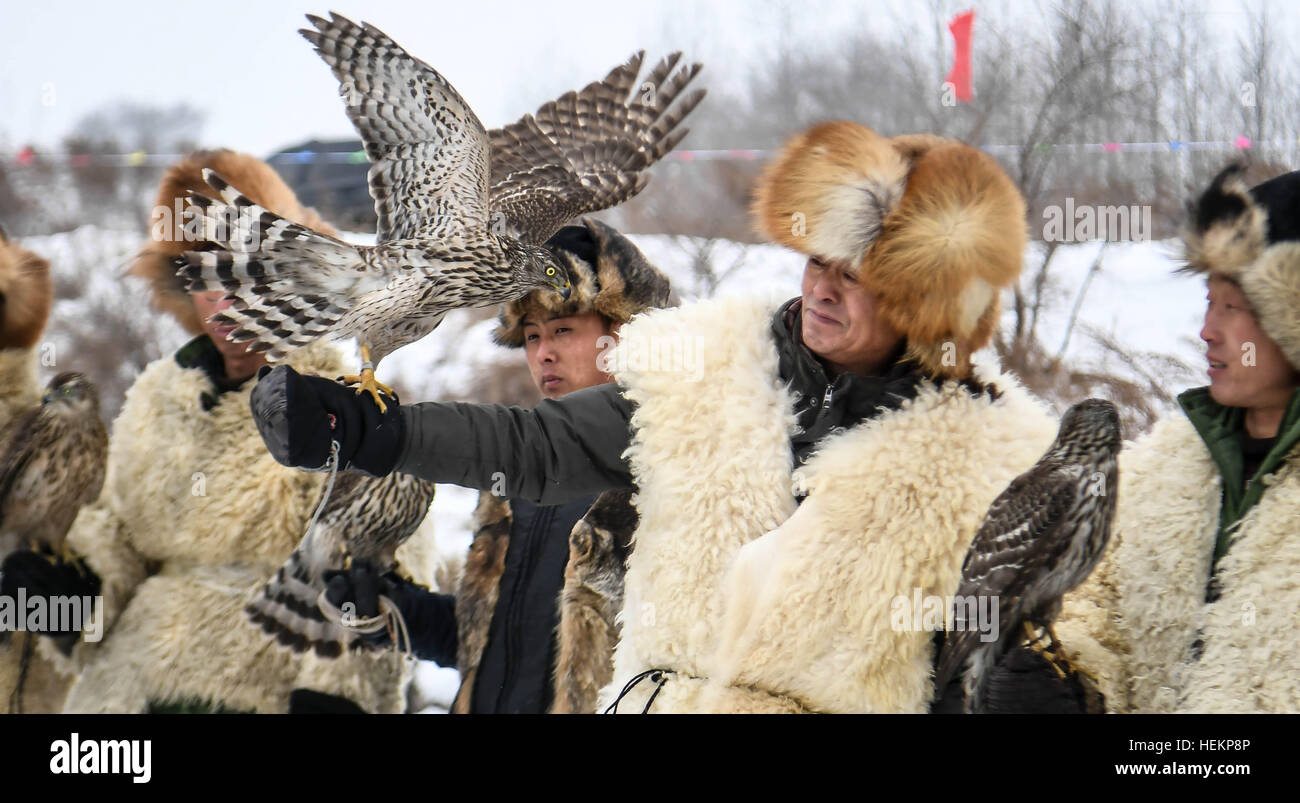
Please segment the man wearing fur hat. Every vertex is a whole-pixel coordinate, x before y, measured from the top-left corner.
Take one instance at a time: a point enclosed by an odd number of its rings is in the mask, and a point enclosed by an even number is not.
[[[1295,540],[1300,532],[1300,311],[1300,172],[1289,173],[1248,189],[1235,165],[1217,176],[1195,205],[1186,237],[1188,270],[1207,275],[1208,304],[1200,336],[1206,343],[1210,384],[1179,395],[1180,410],[1121,453],[1120,486],[1113,536],[1107,555],[1088,582],[1068,597],[1056,632],[1077,665],[1096,676],[1110,712],[1300,712],[1300,660],[1295,635],[1300,622],[1300,551]]]
[[[388,439],[363,469],[377,474],[395,470],[482,488],[503,476],[507,494],[553,505],[611,488],[635,487],[639,521],[628,566],[614,676],[600,700],[631,712],[924,712],[933,700],[933,629],[898,608],[955,592],[966,550],[993,498],[1040,456],[1056,432],[1049,414],[1010,377],[973,364],[970,356],[987,343],[998,320],[998,293],[1019,275],[1025,236],[1024,202],[994,160],[974,148],[928,135],[887,138],[852,122],[816,125],[787,144],[759,181],[755,212],[767,237],[808,256],[799,297],[781,304],[759,299],[715,299],[646,314],[626,324],[611,359],[617,384],[589,388],[525,411],[484,405],[418,403],[393,414],[398,426],[367,432],[366,439]],[[328,424],[298,406],[273,415],[288,394],[315,393],[332,414],[359,422],[354,403],[316,381],[279,368],[260,382],[253,401],[268,444],[294,438],[299,447],[275,454],[287,464],[316,467],[326,462]],[[644,355],[682,354],[693,345],[692,361],[644,359]]]
[[[112,428],[106,480],[99,500],[81,511],[66,541],[103,583],[102,641],[83,640],[66,659],[42,639],[41,651],[77,676],[65,703],[68,712],[227,711],[286,712],[293,689],[306,688],[347,698],[370,712],[401,712],[405,707],[402,660],[396,655],[350,656],[333,661],[290,653],[248,621],[243,609],[248,595],[273,574],[302,537],[325,477],[280,467],[265,453],[249,412],[250,379],[264,360],[225,340],[226,332],[206,318],[223,305],[218,294],[187,296],[175,276],[174,257],[197,244],[185,241],[181,219],[143,250],[131,272],[152,281],[155,304],[173,315],[195,337],[174,354],[149,364],[127,393],[125,403]],[[202,167],[216,169],[259,203],[305,226],[331,231],[311,210],[303,208],[272,168],[254,158],[228,151],[196,152],[166,172],[156,204],[170,214],[188,189],[203,190]],[[299,370],[343,374],[343,354],[322,342],[290,360]]]
[[[610,680],[618,625],[613,621],[622,597],[623,566],[636,516],[627,493],[585,494],[556,505],[539,504],[526,498],[505,498],[497,490],[482,492],[475,516],[475,534],[456,595],[438,595],[391,577],[382,580],[382,592],[397,601],[411,632],[417,655],[460,670],[463,682],[451,710],[456,713],[592,713],[600,687]],[[629,240],[604,223],[589,218],[559,231],[546,244],[567,266],[574,290],[566,302],[550,291],[536,291],[503,307],[494,337],[501,345],[523,349],[532,379],[545,399],[561,399],[570,393],[612,381],[602,361],[620,327],[636,314],[668,304],[669,282]],[[336,605],[354,599],[363,613],[378,605],[363,589],[380,590],[360,566],[335,581],[331,593]],[[591,509],[582,527],[574,528]]]

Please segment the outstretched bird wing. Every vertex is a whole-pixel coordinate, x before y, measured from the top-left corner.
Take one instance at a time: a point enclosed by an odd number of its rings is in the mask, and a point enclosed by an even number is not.
[[[363,140],[366,154],[373,164],[367,177],[378,217],[378,242],[419,238],[451,238],[484,229],[487,223],[488,174],[488,137],[478,118],[448,81],[432,67],[408,53],[383,32],[368,23],[360,25],[332,12],[330,21],[308,14],[316,30],[300,30],[337,76],[349,116]]]
[[[1042,462],[1018,477],[993,502],[965,558],[960,586],[956,594],[959,600],[972,597],[997,597],[1000,639],[1013,637],[1006,629],[1016,626],[1018,604],[1027,588],[1046,572],[1068,545],[1068,540],[1044,537],[1060,524],[1077,492],[1078,470],[1056,462]],[[936,675],[936,693],[940,693],[978,645],[981,633],[972,622],[949,632],[942,650]]]
[[[524,242],[542,243],[572,218],[618,205],[639,193],[650,180],[645,171],[675,147],[690,131],[678,126],[705,96],[704,89],[682,94],[701,69],[700,63],[676,68],[682,55],[676,51],[658,63],[639,86],[636,81],[645,54],[641,50],[601,80],[551,101],[513,123],[488,134],[491,145],[491,222]]]

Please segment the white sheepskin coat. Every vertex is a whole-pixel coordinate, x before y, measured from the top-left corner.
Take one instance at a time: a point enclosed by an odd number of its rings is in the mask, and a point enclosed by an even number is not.
[[[1300,712],[1300,656],[1296,635],[1300,630],[1300,450],[1294,450],[1279,470],[1265,480],[1267,487],[1258,504],[1244,516],[1220,565],[1220,598],[1212,604],[1205,601],[1220,514],[1222,478],[1204,442],[1181,411],[1158,423],[1152,432],[1122,451],[1115,530],[1107,554],[1088,582],[1068,596],[1057,632],[1070,657],[1082,668],[1096,676],[1110,712],[1168,713]],[[1201,640],[1199,659],[1192,645]]]
[[[139,713],[154,703],[203,701],[230,709],[277,713],[287,711],[290,692],[299,687],[346,696],[369,712],[403,712],[409,671],[396,653],[331,660],[288,652],[249,621],[243,610],[246,600],[276,571],[301,539],[326,475],[279,466],[267,451],[251,417],[249,399],[255,381],[222,395],[212,410],[203,411],[199,394],[216,392],[200,368],[183,368],[169,355],[148,365],[127,393],[125,404],[112,429],[107,477],[99,501],[81,510],[67,541],[103,579],[105,625],[102,642],[80,642],[62,669],[77,676],[64,705],[67,712]],[[332,377],[345,373],[342,356],[335,347],[318,342],[286,361],[297,369]],[[424,562],[409,555],[423,546],[416,537],[398,554],[424,583]],[[56,663],[62,658],[44,642],[41,652]]]
[[[932,698],[933,631],[893,629],[890,615],[896,598],[955,593],[964,555],[993,498],[1046,451],[1057,430],[1051,415],[1009,376],[982,375],[1002,392],[996,400],[951,383],[927,386],[903,407],[827,437],[802,469],[794,472],[789,435],[796,425],[792,393],[778,377],[778,356],[769,327],[777,305],[753,300],[717,299],[641,316],[623,327],[613,362],[618,380],[637,407],[629,456],[639,489],[636,499],[641,518],[626,578],[626,597],[612,683],[602,691],[602,711],[638,673],[655,668],[672,670],[649,709],[654,712],[925,712]],[[681,343],[698,344],[699,372],[675,370],[635,356]],[[657,685],[647,678],[622,699],[618,712],[643,711]],[[796,487],[809,494],[796,506]]]

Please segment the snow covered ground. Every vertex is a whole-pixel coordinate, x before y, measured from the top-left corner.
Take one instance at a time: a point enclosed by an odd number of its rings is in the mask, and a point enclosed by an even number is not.
[[[1167,386],[1180,389],[1204,380],[1203,346],[1197,337],[1204,308],[1204,283],[1195,278],[1176,275],[1178,244],[1174,241],[1105,244],[1098,242],[1059,246],[1050,264],[1037,332],[1052,354],[1063,345],[1072,311],[1078,322],[1063,352],[1067,365],[1123,375],[1131,369],[1098,341],[1108,337],[1128,351],[1169,356],[1184,366],[1171,369]],[[76,297],[56,302],[47,338],[56,343],[70,342],[86,320],[94,320],[96,308],[113,312],[133,338],[149,342],[149,359],[172,351],[187,339],[179,327],[161,316],[140,314],[148,298],[142,283],[118,278],[130,255],[143,243],[138,235],[85,227],[72,232],[26,239],[24,245],[51,260],[59,286],[81,288]],[[649,259],[667,273],[681,301],[711,295],[759,294],[791,297],[797,294],[804,258],[781,247],[658,235],[632,237]],[[473,376],[522,360],[520,352],[496,346],[491,340],[492,320],[475,321],[468,311],[450,313],[440,328],[429,336],[390,355],[380,367],[380,378],[406,389],[405,401],[435,400],[451,396],[466,397]],[[452,486],[440,486],[432,510],[439,553],[453,558],[464,554],[470,539],[470,520],[477,493]],[[423,710],[445,710],[456,690],[455,672],[426,665],[419,670],[417,698]],[[1026,277],[1042,260],[1041,244],[1034,243],[1027,254]],[[1010,292],[1004,300],[1004,326],[1014,325]],[[348,238],[361,244],[374,239],[361,233]],[[1102,258],[1098,270],[1086,281],[1100,251]],[[706,261],[711,269],[698,269]]]

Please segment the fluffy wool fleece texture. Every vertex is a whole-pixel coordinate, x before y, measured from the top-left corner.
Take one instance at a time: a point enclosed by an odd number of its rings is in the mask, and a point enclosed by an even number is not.
[[[769,239],[803,253],[856,266],[860,281],[875,294],[882,317],[907,338],[908,355],[935,376],[961,379],[970,375],[972,354],[989,342],[999,317],[998,291],[1019,277],[1026,240],[1025,204],[1018,190],[993,158],[970,146],[930,135],[914,134],[887,139],[856,123],[837,121],[816,126],[790,140],[761,176],[755,188],[754,214],[760,231]]]
[[[228,150],[194,152],[167,170],[160,185],[151,220],[152,242],[140,252],[128,273],[150,281],[154,306],[175,317],[190,334],[201,334],[202,326],[173,260],[186,251],[199,249],[203,244],[186,240],[184,234],[185,215],[177,215],[178,204],[182,211],[190,190],[212,197],[216,191],[203,180],[202,170],[210,167],[248,198],[278,215],[322,233],[337,237],[337,231],[322,220],[314,210],[301,205],[292,191],[269,165],[254,157]]]
[[[638,348],[637,340],[698,335],[715,346],[704,354],[707,389],[673,372],[623,371],[617,378],[637,407],[629,456],[638,483],[637,506],[641,519],[627,573],[622,638],[616,650],[614,679],[602,692],[602,708],[637,674],[653,668],[674,670],[653,703],[654,712],[923,712],[932,698],[932,631],[894,630],[890,618],[897,597],[952,594],[958,586],[962,561],[987,507],[1015,476],[1034,463],[1056,435],[1052,417],[1009,376],[983,375],[1002,391],[997,401],[953,383],[926,387],[900,409],[828,437],[802,470],[793,473],[789,436],[796,424],[790,391],[780,382],[770,324],[776,303],[725,299],[700,302],[678,310],[649,313],[624,327],[619,348]],[[619,712],[641,712],[656,685],[647,679],[621,700]],[[796,509],[795,488],[807,489],[807,499]]]
[[[204,371],[182,369],[170,355],[149,365],[127,393],[124,408],[113,426],[107,475],[101,499],[81,512],[67,541],[102,578],[106,611],[103,641],[80,643],[63,669],[80,673],[67,698],[66,712],[143,713],[150,703],[205,701],[236,710],[286,712],[290,690],[300,687],[346,696],[370,712],[402,712],[407,675],[403,659],[395,654],[348,656],[335,660],[293,654],[262,633],[243,613],[245,602],[282,563],[302,537],[325,476],[282,467],[267,453],[248,410],[252,383],[223,395],[211,411],[201,409],[200,394],[214,390]],[[342,373],[343,357],[332,345],[314,344],[287,361],[299,371],[312,370],[328,376]],[[422,570],[424,563],[398,551],[404,565]],[[57,661],[60,656],[41,645],[46,655]]]
[[[1300,527],[1300,454],[1293,454],[1268,481],[1267,491],[1242,521],[1220,566],[1221,598],[1205,603],[1221,503],[1222,479],[1207,448],[1188,419],[1179,413],[1158,423],[1151,433],[1121,452],[1118,506],[1111,544],[1102,563],[1086,583],[1068,596],[1056,631],[1068,655],[1083,669],[1097,676],[1110,712],[1165,713],[1300,712],[1300,658],[1294,635],[1300,627],[1300,553],[1294,546]],[[1187,661],[1197,638],[1204,640],[1200,660]]]
[[[42,389],[37,380],[37,356],[35,348],[7,348],[0,351],[0,428],[7,426],[16,414],[40,403]],[[34,654],[30,663],[22,697],[22,709],[24,713],[55,713],[60,712],[70,681],[57,672],[51,664],[38,654]],[[0,647],[0,712],[7,711],[11,694],[18,684],[23,639],[29,636],[19,634]]]

